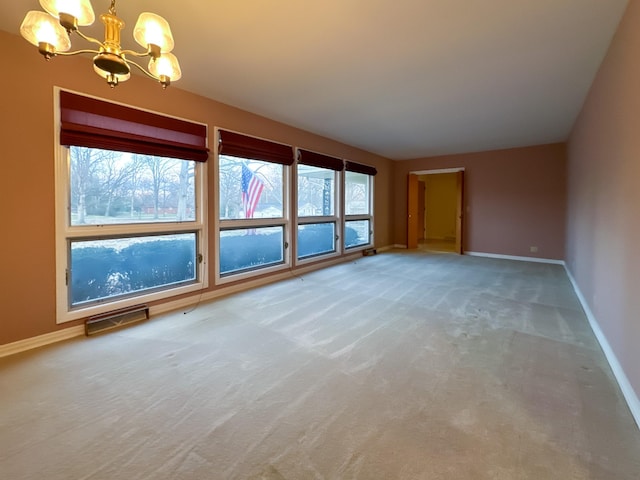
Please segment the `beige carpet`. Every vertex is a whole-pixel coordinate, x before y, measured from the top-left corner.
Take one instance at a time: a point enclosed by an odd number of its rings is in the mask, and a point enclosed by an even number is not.
[[[438,254],[392,252],[341,265],[203,305],[186,314],[180,312],[94,338],[72,341],[0,360],[0,478],[9,480],[162,479],[373,479],[638,480],[640,476],[640,435],[561,266]]]

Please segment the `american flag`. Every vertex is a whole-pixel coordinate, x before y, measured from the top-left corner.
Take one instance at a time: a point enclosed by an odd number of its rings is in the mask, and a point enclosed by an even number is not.
[[[242,201],[245,213],[245,218],[252,218],[259,201],[260,196],[264,188],[263,182],[255,175],[251,171],[244,163],[242,166]]]

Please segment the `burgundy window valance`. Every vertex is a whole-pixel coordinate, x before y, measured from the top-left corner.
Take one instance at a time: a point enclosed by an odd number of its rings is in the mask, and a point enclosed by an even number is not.
[[[377,174],[376,168],[371,166],[360,164],[354,162],[346,161],[345,164],[345,169],[348,171],[374,176]]]
[[[334,157],[305,150],[300,149],[298,162],[302,164],[322,168],[338,171],[342,171],[344,168],[344,160]]]
[[[244,158],[271,162],[289,166],[293,164],[294,160],[293,149],[291,146],[277,143],[224,130],[219,130],[219,142],[218,153],[222,155],[226,155]]]
[[[146,111],[60,90],[60,117],[61,121],[60,144],[70,146],[79,146],[198,161],[203,162],[208,159],[207,136],[207,126]]]

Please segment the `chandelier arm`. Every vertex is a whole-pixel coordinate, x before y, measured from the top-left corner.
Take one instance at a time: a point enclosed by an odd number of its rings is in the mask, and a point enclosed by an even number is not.
[[[82,50],[73,51],[69,52],[70,51],[64,52],[56,52],[55,55],[58,56],[72,56],[80,54],[96,54],[100,53],[99,50],[82,49]]]
[[[150,51],[148,50],[145,52],[138,52],[131,50],[122,50],[122,52],[121,53],[125,55],[129,55],[137,57],[145,57],[150,55]]]
[[[139,70],[152,79],[159,81],[160,79],[148,71],[143,67],[137,63],[128,59],[125,60],[128,65],[136,66]]]
[[[79,36],[85,40],[91,43],[94,43],[98,45],[103,46],[103,42],[99,40],[92,37],[90,37],[81,32],[78,28],[72,31],[74,32]]]

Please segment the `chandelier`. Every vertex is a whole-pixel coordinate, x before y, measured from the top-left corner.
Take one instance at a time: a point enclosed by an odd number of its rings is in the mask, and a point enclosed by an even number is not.
[[[48,60],[56,55],[65,56],[84,54],[94,54],[93,67],[96,73],[107,81],[112,88],[129,79],[132,66],[159,82],[164,88],[181,77],[181,70],[176,56],[170,53],[174,46],[174,42],[168,22],[158,15],[146,12],[141,13],[134,28],[133,37],[147,51],[122,50],[120,42],[120,36],[124,23],[116,14],[115,0],[111,0],[111,4],[108,12],[99,16],[105,28],[104,42],[81,33],[79,28],[93,24],[95,17],[93,9],[89,0],[40,0],[40,4],[45,11],[29,11],[24,18],[20,30],[21,35],[32,44],[38,47],[39,52]],[[72,52],[70,35],[74,33],[88,42],[96,45],[95,49],[83,49]],[[147,69],[127,57],[141,58],[150,57]]]

